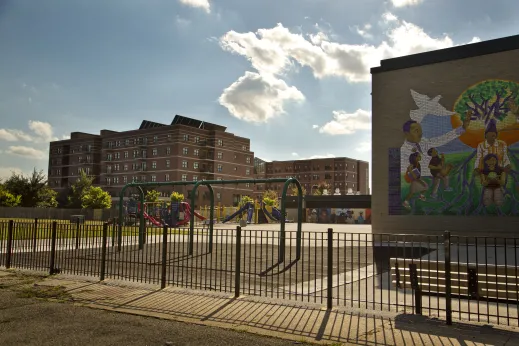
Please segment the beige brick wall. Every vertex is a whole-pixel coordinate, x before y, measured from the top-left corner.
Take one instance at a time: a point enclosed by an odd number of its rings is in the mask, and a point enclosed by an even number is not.
[[[405,69],[378,73],[372,75],[372,101],[373,121],[372,136],[373,144],[372,163],[373,167],[372,212],[372,224],[374,233],[434,233],[449,230],[457,234],[480,235],[512,234],[519,235],[519,217],[475,216],[388,216],[388,148],[400,148],[404,140],[402,124],[409,119],[409,111],[417,108],[410,94],[410,89],[431,97],[442,95],[441,104],[451,111],[457,97],[466,89],[472,85],[488,79],[502,79],[519,81],[519,50],[511,51]]]

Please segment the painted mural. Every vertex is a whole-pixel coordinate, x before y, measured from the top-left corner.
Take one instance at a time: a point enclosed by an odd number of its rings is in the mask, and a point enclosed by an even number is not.
[[[410,119],[403,124],[402,131],[405,138],[401,148],[389,149],[389,215],[519,215],[519,82],[500,80],[486,80],[470,87],[461,93],[449,110],[441,103],[441,96],[427,95],[411,90],[411,95],[418,108],[410,111]]]
[[[306,222],[311,223],[340,224],[371,224],[371,209],[345,208],[306,208]]]

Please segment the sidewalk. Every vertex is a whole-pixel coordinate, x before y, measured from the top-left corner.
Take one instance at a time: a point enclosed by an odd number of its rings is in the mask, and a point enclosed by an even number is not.
[[[367,315],[341,309],[327,311],[320,306],[272,299],[267,300],[244,296],[236,299],[227,295],[205,291],[197,291],[171,287],[161,290],[154,286],[132,284],[128,282],[106,281],[102,283],[85,278],[57,275],[28,281],[28,285],[41,289],[59,286],[66,292],[66,299],[82,306],[98,309],[218,327],[289,339],[297,343],[312,342],[329,344],[396,345],[519,345],[519,329],[505,328],[463,323],[455,323],[451,326],[446,326],[444,322],[419,316],[386,314]],[[14,277],[8,271],[0,270],[0,287],[5,286]]]

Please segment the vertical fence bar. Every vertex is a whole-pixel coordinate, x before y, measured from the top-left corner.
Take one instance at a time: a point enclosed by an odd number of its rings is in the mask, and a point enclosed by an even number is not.
[[[330,310],[332,309],[333,299],[333,229],[328,227],[328,233],[327,266],[327,309]]]
[[[14,222],[13,220],[9,220],[8,229],[7,239],[6,256],[6,260],[5,258],[6,263],[6,267],[8,270],[11,266],[12,251],[13,235]]]
[[[33,245],[33,252],[36,252],[37,241],[38,223],[38,218],[35,218],[34,223],[34,227],[33,242],[32,247]]]
[[[168,239],[168,226],[164,224],[163,228],[162,249],[162,256],[161,277],[161,289],[164,289],[166,286],[167,264],[168,245],[167,247]]]
[[[100,280],[103,281],[105,280],[106,264],[107,246],[108,228],[108,224],[106,221],[103,225],[102,242],[101,265],[100,263]]]
[[[240,284],[241,282],[240,277],[241,267],[240,269],[241,261],[241,227],[237,226],[236,242],[236,246],[235,267],[235,298],[238,298],[240,295]]]
[[[49,274],[52,275],[56,272],[55,265],[56,248],[57,228],[57,222],[53,220],[52,224],[51,241],[50,262],[49,270]]]
[[[451,251],[450,246],[451,248],[450,232],[445,230],[444,235],[444,241],[445,263],[445,282],[446,316],[446,321],[447,325],[452,325],[452,312],[451,289]]]
[[[80,221],[78,216],[76,219],[76,236],[75,249],[77,249],[79,248],[80,238]]]

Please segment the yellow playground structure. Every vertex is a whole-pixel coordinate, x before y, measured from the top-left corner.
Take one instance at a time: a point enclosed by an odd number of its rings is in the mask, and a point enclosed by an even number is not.
[[[280,210],[273,206],[269,206],[262,203],[257,203],[249,202],[242,206],[233,207],[217,205],[214,211],[214,218],[216,222],[226,223],[227,222],[239,222],[243,220],[250,224],[276,223],[281,221],[281,214]],[[200,215],[208,219],[210,214],[210,206],[203,206],[199,208]],[[285,221],[289,223],[289,220]]]

